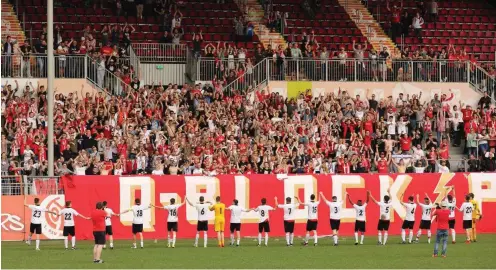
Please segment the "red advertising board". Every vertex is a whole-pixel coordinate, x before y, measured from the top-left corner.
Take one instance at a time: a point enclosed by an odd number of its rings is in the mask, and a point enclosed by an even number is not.
[[[303,201],[308,201],[311,194],[322,192],[329,199],[336,195],[343,205],[340,235],[349,235],[353,233],[355,214],[353,207],[345,199],[345,192],[349,193],[353,201],[366,198],[367,189],[377,199],[381,198],[390,190],[394,211],[392,212],[390,234],[398,234],[406,211],[399,201],[401,194],[405,193],[405,200],[409,195],[420,194],[421,201],[426,193],[433,201],[440,202],[443,198],[446,188],[454,185],[458,207],[464,200],[464,195],[473,191],[485,217],[477,226],[478,232],[496,232],[496,174],[477,173],[473,174],[449,173],[440,174],[381,175],[377,174],[349,175],[291,175],[284,179],[279,179],[274,175],[222,175],[214,177],[198,176],[76,176],[63,179],[67,199],[72,201],[73,207],[83,215],[89,215],[97,201],[107,201],[110,208],[117,213],[129,209],[136,198],[141,198],[143,205],[167,205],[171,197],[182,203],[186,195],[192,203],[198,201],[199,196],[204,196],[206,200],[213,201],[216,196],[221,196],[223,202],[229,206],[234,198],[238,199],[240,205],[248,209],[258,207],[261,198],[267,198],[268,204],[274,206],[274,197],[278,197],[280,203],[287,197],[297,196]],[[144,212],[144,222],[145,238],[165,238],[167,211],[152,208]],[[179,222],[178,237],[183,238],[195,237],[197,213],[195,208],[187,205],[178,210]],[[120,216],[112,218],[114,237],[118,239],[131,238],[132,212]],[[252,211],[243,215],[242,236],[257,236],[258,213]],[[375,235],[380,208],[370,200],[366,210],[367,222],[367,233]],[[270,214],[271,236],[283,236],[283,210],[277,209]],[[319,209],[319,221],[318,230],[320,235],[330,234],[329,217],[329,208],[322,200]],[[304,235],[307,211],[301,204],[296,211],[296,235]],[[81,219],[76,225],[79,239],[92,238],[91,226]],[[462,232],[461,213],[457,213],[457,231]],[[421,211],[419,207],[415,217],[420,221]],[[229,224],[229,213],[226,213],[226,223]],[[210,213],[210,222],[213,222],[213,213]],[[211,226],[209,234],[215,235]]]
[[[40,205],[52,212],[59,213],[63,208],[65,200],[64,195],[42,195],[38,196],[30,195],[25,196],[19,195],[13,195],[11,196],[2,196],[1,200],[2,202],[1,210],[2,224],[1,229],[3,241],[21,241],[27,239],[28,236],[32,213],[30,209],[24,206],[24,203],[32,205],[35,197],[40,198]],[[41,239],[62,239],[63,225],[62,219],[58,216],[44,212],[41,217],[42,227],[42,232]]]

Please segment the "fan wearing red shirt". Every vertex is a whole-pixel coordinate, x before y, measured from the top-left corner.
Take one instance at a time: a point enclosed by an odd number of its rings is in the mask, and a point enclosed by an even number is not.
[[[412,144],[412,140],[407,134],[403,134],[403,135],[400,139],[401,151],[402,149],[403,154],[404,154],[410,151],[411,149]]]
[[[93,251],[94,263],[102,263],[104,262],[101,258],[102,249],[106,242],[105,235],[105,231],[106,227],[105,223],[105,219],[107,215],[105,211],[103,210],[103,206],[102,202],[97,202],[96,206],[96,210],[91,213],[91,217],[93,225],[93,232],[95,243]]]
[[[436,218],[438,226],[437,228],[436,239],[434,250],[433,257],[437,257],[438,255],[439,245],[442,240],[443,244],[441,253],[442,257],[446,257],[447,245],[448,236],[449,220],[450,211],[447,207],[447,202],[443,201],[441,204],[441,209],[437,209],[433,214],[433,218]]]

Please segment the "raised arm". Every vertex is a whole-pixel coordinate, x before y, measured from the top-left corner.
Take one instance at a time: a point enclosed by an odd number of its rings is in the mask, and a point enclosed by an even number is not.
[[[330,203],[326,198],[323,193],[324,192],[321,192],[319,193],[322,199],[328,204]]]
[[[367,196],[371,198],[374,203],[378,204],[378,202],[373,196],[369,190],[367,192]]]
[[[354,204],[349,194],[349,193],[346,192],[346,195],[348,200],[350,204],[354,205]]]

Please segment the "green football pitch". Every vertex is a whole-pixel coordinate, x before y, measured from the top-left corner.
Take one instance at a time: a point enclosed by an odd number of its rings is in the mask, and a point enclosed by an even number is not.
[[[217,248],[215,239],[209,239],[209,248],[203,248],[203,242],[200,238],[200,247],[194,249],[192,240],[181,240],[176,243],[176,248],[166,248],[167,240],[146,240],[144,249],[131,249],[131,241],[116,241],[114,250],[104,249],[102,257],[104,264],[93,264],[92,259],[92,249],[93,245],[91,241],[77,241],[77,250],[64,250],[63,241],[41,241],[41,251],[34,251],[34,240],[30,247],[23,242],[2,242],[1,256],[2,268],[22,268],[26,269],[41,268],[74,268],[89,269],[96,268],[123,269],[183,268],[210,269],[268,268],[304,268],[308,269],[339,268],[380,268],[384,269],[401,268],[466,268],[496,268],[496,234],[480,234],[477,243],[464,244],[464,234],[458,234],[458,242],[454,244],[448,243],[448,258],[432,258],[434,243],[428,244],[424,235],[419,244],[399,244],[400,238],[391,236],[386,246],[376,246],[377,237],[373,235],[366,236],[364,245],[355,246],[353,237],[340,238],[340,246],[334,247],[330,238],[319,238],[319,246],[313,246],[312,241],[309,246],[301,246],[301,239],[295,239],[295,247],[286,247],[284,239],[270,239],[268,247],[257,247],[254,239],[242,239],[240,247]]]

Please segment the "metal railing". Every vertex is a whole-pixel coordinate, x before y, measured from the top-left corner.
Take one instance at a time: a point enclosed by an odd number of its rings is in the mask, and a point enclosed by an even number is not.
[[[122,95],[123,91],[127,84],[118,76],[114,73],[105,68],[105,60],[98,59],[94,59],[88,56],[87,55],[85,59],[87,68],[87,74],[86,78],[92,83],[100,89],[111,94],[116,95]]]
[[[138,56],[141,62],[163,62],[186,63],[186,52],[188,48],[186,44],[173,44],[151,43],[133,43],[131,46],[134,51],[135,55]]]
[[[223,88],[225,93],[231,95],[235,91],[239,91],[243,94],[246,94],[250,89],[254,89],[260,85],[268,80],[267,72],[268,68],[267,66],[269,62],[267,61],[262,61],[257,64],[253,66],[251,65],[241,64],[243,71],[240,75],[238,72],[238,77],[233,81],[229,83]]]
[[[16,54],[8,55],[2,54],[1,59],[2,60],[1,73],[3,77],[18,77],[25,78],[36,77],[40,78],[47,76],[47,55],[35,54],[26,55]],[[85,78],[85,55],[55,55],[55,78]]]
[[[57,176],[53,177],[41,176],[28,176],[16,175],[14,176],[2,176],[1,180],[2,186],[1,190],[3,195],[45,195],[64,194],[63,186],[60,180],[61,178]]]
[[[471,87],[478,91],[483,92],[487,91],[490,97],[494,100],[494,91],[496,88],[496,78],[488,73],[482,68],[478,65],[470,62],[468,62],[469,66],[468,70],[467,75],[469,79],[469,83]]]
[[[140,70],[141,66],[140,59],[136,54],[133,48],[133,46],[130,46],[129,48],[129,52],[130,58],[129,56],[130,61],[130,65],[133,66],[134,70],[136,74],[140,74]]]

